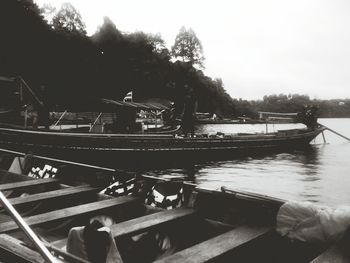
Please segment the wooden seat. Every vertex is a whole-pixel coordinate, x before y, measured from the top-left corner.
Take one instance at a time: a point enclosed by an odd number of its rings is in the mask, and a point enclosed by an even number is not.
[[[149,215],[126,221],[116,224],[111,227],[111,230],[115,238],[116,237],[120,237],[129,235],[129,236],[138,234],[143,232],[154,227],[161,226],[159,225],[171,222],[188,217],[195,214],[195,211],[191,209],[186,209],[180,208],[182,209],[176,209],[159,212]],[[61,248],[65,246],[68,238],[66,238],[51,242],[51,245],[58,248]]]
[[[21,259],[20,263],[21,262],[30,262],[39,263],[45,262],[42,256],[37,252],[33,250],[33,244],[25,244],[21,241],[9,235],[5,234],[0,234],[0,250],[7,251],[11,254],[15,255],[16,259],[15,260]],[[43,243],[52,254],[52,251],[54,255],[62,257],[69,260],[69,262],[84,263],[89,263],[89,262],[65,251],[57,249],[48,244]],[[63,262],[63,260],[59,260],[56,262]]]
[[[230,231],[193,246],[178,252],[168,257],[155,261],[159,263],[164,262],[189,262],[193,263],[200,262],[206,262],[217,258],[243,245],[256,239],[261,236],[266,234],[272,230],[272,228],[264,227],[240,227]]]
[[[28,188],[41,185],[57,184],[60,181],[56,179],[46,178],[48,179],[36,179],[10,183],[0,184],[0,191],[13,190],[15,189]]]
[[[3,250],[15,255],[23,261],[20,262],[26,262],[41,263],[45,262],[43,258],[40,254],[21,244],[21,241],[17,239],[5,234],[1,234],[0,237],[0,246],[1,250]]]
[[[67,208],[36,215],[24,218],[27,224],[31,226],[40,224],[61,219],[70,218],[75,216],[87,214],[93,212],[97,212],[105,209],[119,206],[123,206],[130,203],[138,200],[137,198],[128,196],[121,197],[99,201]],[[18,227],[14,221],[5,222],[0,225],[0,233],[2,233],[13,230],[17,229]]]
[[[176,209],[168,210],[159,212],[130,220],[116,224],[111,227],[111,230],[115,238],[116,237],[120,237],[129,235],[129,236],[138,234],[148,230],[149,229],[159,226],[163,224],[186,218],[195,215],[195,210],[187,208],[180,208]]]
[[[76,187],[70,187],[62,189],[45,192],[36,194],[29,195],[22,197],[18,197],[9,199],[10,202],[13,206],[21,204],[26,204],[34,202],[61,198],[64,197],[73,197],[79,194],[80,195],[97,192],[100,188],[88,186],[80,186]]]
[[[344,253],[335,245],[328,249],[320,255],[310,262],[313,263],[328,263],[326,262],[333,263],[349,263],[350,261],[350,259],[344,255]]]

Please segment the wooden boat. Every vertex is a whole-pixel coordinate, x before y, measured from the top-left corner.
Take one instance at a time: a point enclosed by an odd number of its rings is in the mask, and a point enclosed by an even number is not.
[[[109,225],[110,235],[116,243],[117,262],[268,262],[348,262],[349,258],[345,248],[339,244],[313,244],[297,241],[292,241],[276,232],[276,214],[285,200],[278,199],[246,192],[229,190],[223,187],[219,190],[211,190],[199,188],[194,185],[178,181],[173,182],[151,177],[143,177],[134,182],[133,195],[124,195],[116,190],[114,196],[98,193],[104,187],[105,181],[95,180],[94,184],[76,185],[76,172],[66,177],[71,179],[70,184],[57,174],[56,178],[35,179],[0,170],[0,191],[7,191],[8,201],[24,218],[24,222],[39,238],[38,243],[43,245],[45,249],[37,249],[29,239],[19,228],[21,220],[17,220],[18,224],[12,221],[10,216],[3,211],[0,215],[0,262],[43,262],[41,254],[45,255],[46,248],[50,253],[46,257],[46,262],[55,262],[50,256],[58,257],[61,262],[89,262],[87,258],[79,258],[74,249],[67,249],[73,232],[80,226],[89,225],[91,218],[103,215],[113,219],[114,223]],[[159,203],[154,194],[155,189],[166,196]],[[91,249],[89,255],[101,245],[97,242],[88,245]],[[116,189],[125,189],[125,185],[121,184]],[[109,174],[105,174],[102,178],[106,178]],[[157,207],[157,201],[162,208]]]
[[[273,150],[290,150],[305,147],[320,133],[324,130],[324,126],[311,129],[302,129],[284,130],[272,133],[260,134],[227,134],[219,133],[215,135],[199,134],[191,138],[179,136],[175,134],[111,134],[68,132],[59,132],[40,130],[25,129],[17,127],[0,125],[0,148],[16,151],[35,153],[57,158],[67,159],[112,167],[119,166],[134,166],[135,162],[139,165],[157,163],[169,160],[194,159],[209,159],[234,158],[243,153],[251,154],[255,152]]]
[[[14,151],[27,152],[77,161],[112,167],[119,166],[134,167],[136,162],[140,166],[193,159],[211,159],[234,158],[243,153],[251,154],[259,151],[276,150],[289,150],[307,146],[311,140],[317,136],[325,128],[315,125],[315,116],[304,115],[305,119],[312,119],[312,125],[306,124],[310,128],[279,131],[274,133],[258,134],[227,134],[219,133],[215,135],[199,134],[192,138],[185,138],[174,133],[169,134],[157,133],[152,134],[138,133],[141,123],[136,123],[137,110],[149,110],[159,112],[171,111],[171,104],[167,105],[159,102],[145,103],[118,101],[107,99],[95,99],[87,101],[75,109],[67,107],[63,113],[56,116],[57,121],[50,128],[57,128],[60,122],[66,118],[69,124],[76,123],[76,129],[58,131],[49,129],[49,125],[52,121],[49,117],[49,113],[40,99],[23,79],[19,78],[2,78],[13,85],[18,84],[16,88],[9,89],[7,97],[11,95],[13,99],[9,105],[22,110],[17,112],[16,123],[23,123],[23,127],[19,126],[0,124],[0,148]],[[78,127],[78,120],[91,126]],[[48,129],[38,129],[40,124],[46,125]],[[77,112],[83,113],[82,119],[78,118]],[[165,132],[174,132],[174,130],[169,130]],[[165,119],[174,119],[169,116]],[[5,118],[0,121],[9,121]]]

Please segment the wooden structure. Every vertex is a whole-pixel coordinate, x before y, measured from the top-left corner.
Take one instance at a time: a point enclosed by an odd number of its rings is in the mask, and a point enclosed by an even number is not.
[[[289,240],[275,232],[276,213],[284,201],[256,194],[226,189],[212,190],[198,188],[194,185],[183,182],[175,182],[149,177],[138,178],[133,195],[109,196],[98,192],[106,185],[98,184],[78,184],[74,180],[75,174],[70,174],[72,185],[62,184],[64,180],[59,176],[55,179],[35,179],[1,170],[0,175],[1,182],[0,189],[12,192],[7,197],[8,202],[21,214],[25,222],[37,235],[48,251],[62,262],[89,262],[87,258],[80,258],[66,251],[68,230],[74,227],[87,224],[91,218],[97,215],[107,215],[115,221],[109,228],[111,235],[115,240],[120,262],[269,262],[348,262],[349,258],[342,246],[338,244],[334,247],[327,245],[310,244]],[[37,249],[9,215],[2,211],[0,215],[0,262],[44,262]],[[155,189],[161,189],[181,190],[182,196],[172,210],[154,207],[150,197]],[[167,197],[162,201],[165,205]]]
[[[0,122],[13,123],[22,125],[25,127],[31,126],[36,128],[39,124],[47,126],[48,122],[48,110],[45,106],[42,98],[39,97],[27,83],[22,77],[6,77],[0,76]]]

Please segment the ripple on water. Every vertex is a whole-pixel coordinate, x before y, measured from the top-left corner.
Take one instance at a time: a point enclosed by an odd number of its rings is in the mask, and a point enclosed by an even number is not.
[[[233,160],[207,162],[180,169],[172,169],[153,171],[147,171],[162,176],[169,174],[173,176],[182,176],[206,188],[217,189],[224,185],[230,188],[264,194],[288,200],[310,201],[316,203],[334,206],[343,204],[350,205],[350,197],[349,193],[350,185],[350,143],[332,134],[325,132],[327,144],[323,144],[321,135],[309,149],[287,153],[271,154],[246,157]],[[209,127],[202,127],[202,131],[208,130],[226,132],[246,132],[253,129],[264,131],[266,125],[258,126],[252,125],[239,127],[230,125],[209,125]],[[350,138],[350,119],[320,119],[321,123],[345,135]],[[286,126],[280,127],[276,124],[274,129],[281,129]],[[273,128],[269,126],[269,131]]]

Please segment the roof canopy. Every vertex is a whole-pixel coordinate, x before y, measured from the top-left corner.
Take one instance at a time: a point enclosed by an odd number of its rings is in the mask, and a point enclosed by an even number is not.
[[[169,109],[170,107],[161,103],[155,102],[150,103],[150,102],[145,103],[133,102],[127,102],[116,100],[107,99],[101,98],[103,99],[86,99],[79,101],[79,103],[73,100],[67,100],[63,106],[62,110],[67,110],[71,112],[115,112],[122,109],[131,110],[147,110],[149,111],[154,110],[158,110],[160,111]]]
[[[118,101],[107,99],[102,99],[100,100],[102,104],[107,105],[111,107],[118,108],[122,107],[125,108],[133,108],[139,110],[165,110],[169,109],[169,107],[159,102],[145,102],[147,103],[130,102]]]

